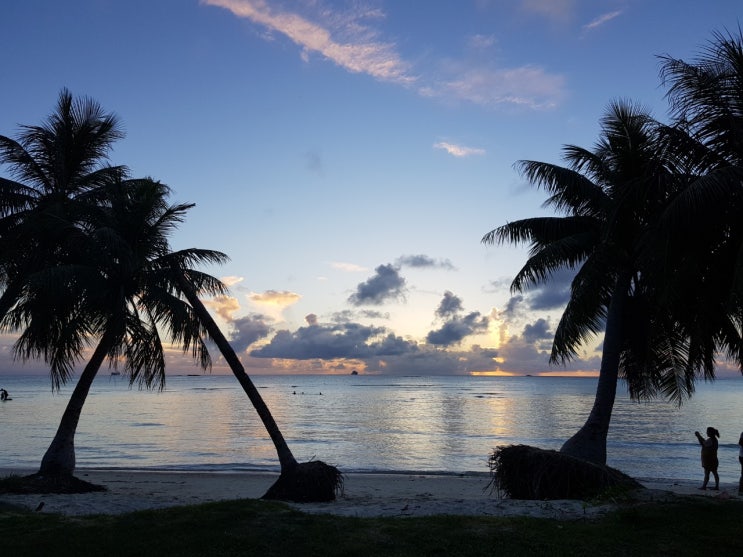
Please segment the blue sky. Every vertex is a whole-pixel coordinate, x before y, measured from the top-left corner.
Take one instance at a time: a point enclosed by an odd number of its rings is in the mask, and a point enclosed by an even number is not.
[[[231,284],[231,297],[209,302],[223,329],[231,335],[249,373],[361,372],[402,374],[490,372],[513,373],[596,372],[599,340],[567,367],[551,368],[547,363],[551,338],[567,294],[565,276],[547,289],[515,295],[508,290],[510,281],[526,259],[526,248],[484,246],[479,241],[486,232],[506,222],[541,214],[544,195],[521,180],[512,165],[523,158],[558,163],[565,143],[591,147],[597,138],[599,120],[610,100],[631,99],[649,108],[658,119],[666,120],[667,107],[658,75],[660,54],[691,59],[717,30],[736,29],[742,12],[739,1],[659,0],[292,0],[6,0],[0,8],[0,30],[4,45],[0,99],[0,133],[14,137],[20,124],[38,124],[51,112],[63,86],[77,96],[89,96],[121,118],[128,136],[114,147],[111,163],[128,165],[134,176],[151,176],[173,187],[173,201],[197,204],[173,239],[173,248],[198,247],[221,250],[231,256],[230,264],[208,270]],[[10,361],[11,336],[2,338],[0,370],[19,370]],[[173,355],[173,372],[193,370]]]

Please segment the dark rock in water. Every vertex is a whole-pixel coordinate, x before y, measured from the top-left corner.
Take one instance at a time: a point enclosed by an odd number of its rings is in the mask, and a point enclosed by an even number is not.
[[[358,371],[357,370],[353,370],[351,373],[351,375],[358,375]]]

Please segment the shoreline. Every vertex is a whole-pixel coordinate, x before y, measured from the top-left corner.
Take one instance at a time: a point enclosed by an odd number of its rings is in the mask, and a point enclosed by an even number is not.
[[[488,488],[490,478],[488,473],[434,474],[423,472],[345,473],[344,493],[335,501],[327,503],[287,503],[301,512],[361,517],[451,515],[500,516],[527,516],[568,520],[598,517],[618,507],[617,502],[607,501],[595,504],[572,500],[528,501],[502,498]],[[76,516],[95,514],[117,515],[140,510],[157,509],[227,500],[260,498],[278,477],[277,472],[215,472],[127,469],[77,469],[76,477],[106,487],[108,491],[80,494],[0,494],[0,502],[35,510],[43,503],[40,512]],[[671,500],[676,497],[710,497],[718,499],[743,499],[738,493],[738,482],[721,482],[719,491],[698,490],[701,480],[637,479],[647,490],[641,493],[642,500],[653,501]],[[0,476],[31,474],[36,470],[14,470],[0,468]]]

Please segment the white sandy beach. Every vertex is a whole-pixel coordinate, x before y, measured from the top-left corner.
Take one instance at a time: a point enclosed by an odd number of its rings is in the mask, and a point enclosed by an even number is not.
[[[489,478],[486,474],[458,475],[352,473],[345,476],[345,493],[334,502],[313,504],[290,504],[304,512],[364,517],[383,516],[418,516],[439,514],[456,515],[505,516],[517,515],[571,520],[597,517],[615,508],[612,502],[593,505],[571,500],[547,501],[524,501],[498,497],[487,488]],[[0,495],[0,501],[34,510],[43,502],[40,512],[69,515],[114,514],[231,499],[259,498],[278,476],[272,473],[245,472],[235,473],[151,471],[133,470],[77,470],[76,477],[107,487],[107,491],[83,494],[19,495]],[[696,482],[672,480],[641,481],[648,490],[641,496],[646,500],[662,500],[679,496],[737,498],[738,482],[721,483],[720,491],[700,491]],[[28,474],[31,470],[0,470],[2,476]]]

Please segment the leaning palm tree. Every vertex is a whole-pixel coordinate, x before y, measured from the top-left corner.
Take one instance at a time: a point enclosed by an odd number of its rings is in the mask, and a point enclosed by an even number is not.
[[[529,259],[513,280],[511,290],[520,292],[531,286],[547,283],[553,274],[563,268],[575,271],[570,298],[556,329],[550,363],[565,363],[575,357],[579,346],[604,331],[603,351],[594,404],[585,424],[561,448],[562,453],[600,464],[606,463],[606,443],[619,377],[627,378],[631,395],[636,398],[654,396],[669,375],[678,375],[685,348],[682,338],[678,337],[674,320],[655,306],[653,275],[643,256],[661,212],[683,186],[684,174],[674,167],[675,160],[663,145],[663,127],[638,106],[624,102],[612,103],[601,121],[601,136],[593,151],[569,145],[563,150],[568,167],[533,161],[517,162],[519,170],[530,182],[544,188],[550,195],[545,205],[554,208],[565,216],[531,218],[512,222],[491,231],[482,238],[483,243],[530,243]]]
[[[192,269],[191,264],[218,263],[226,259],[225,255],[214,251],[193,249],[171,252],[167,237],[182,220],[190,205],[167,205],[167,186],[149,179],[115,182],[109,186],[106,203],[87,209],[87,215],[79,224],[83,232],[85,259],[39,272],[29,278],[29,286],[5,319],[10,328],[23,331],[13,348],[20,358],[42,357],[49,363],[53,373],[73,359],[79,359],[83,347],[95,338],[97,344],[72,393],[53,441],[43,458],[38,476],[54,478],[72,476],[75,465],[74,439],[80,415],[91,385],[103,363],[107,360],[111,366],[122,366],[131,383],[162,388],[165,380],[165,364],[163,334],[185,351],[189,351],[204,369],[210,368],[210,357],[203,340],[206,334],[199,318],[179,294],[178,285],[173,282],[173,267],[191,277],[190,288],[208,294],[224,293],[223,284],[215,278]],[[48,303],[59,298],[68,300],[46,309]]]
[[[280,476],[264,495],[264,499],[286,500],[300,502],[321,501],[333,501],[336,497],[336,493],[343,489],[343,476],[336,467],[320,461],[312,461],[300,463],[295,459],[270,411],[228,341],[199,298],[189,271],[184,272],[180,269],[174,269],[182,292],[196,312],[256,410],[275,446],[280,464]]]

